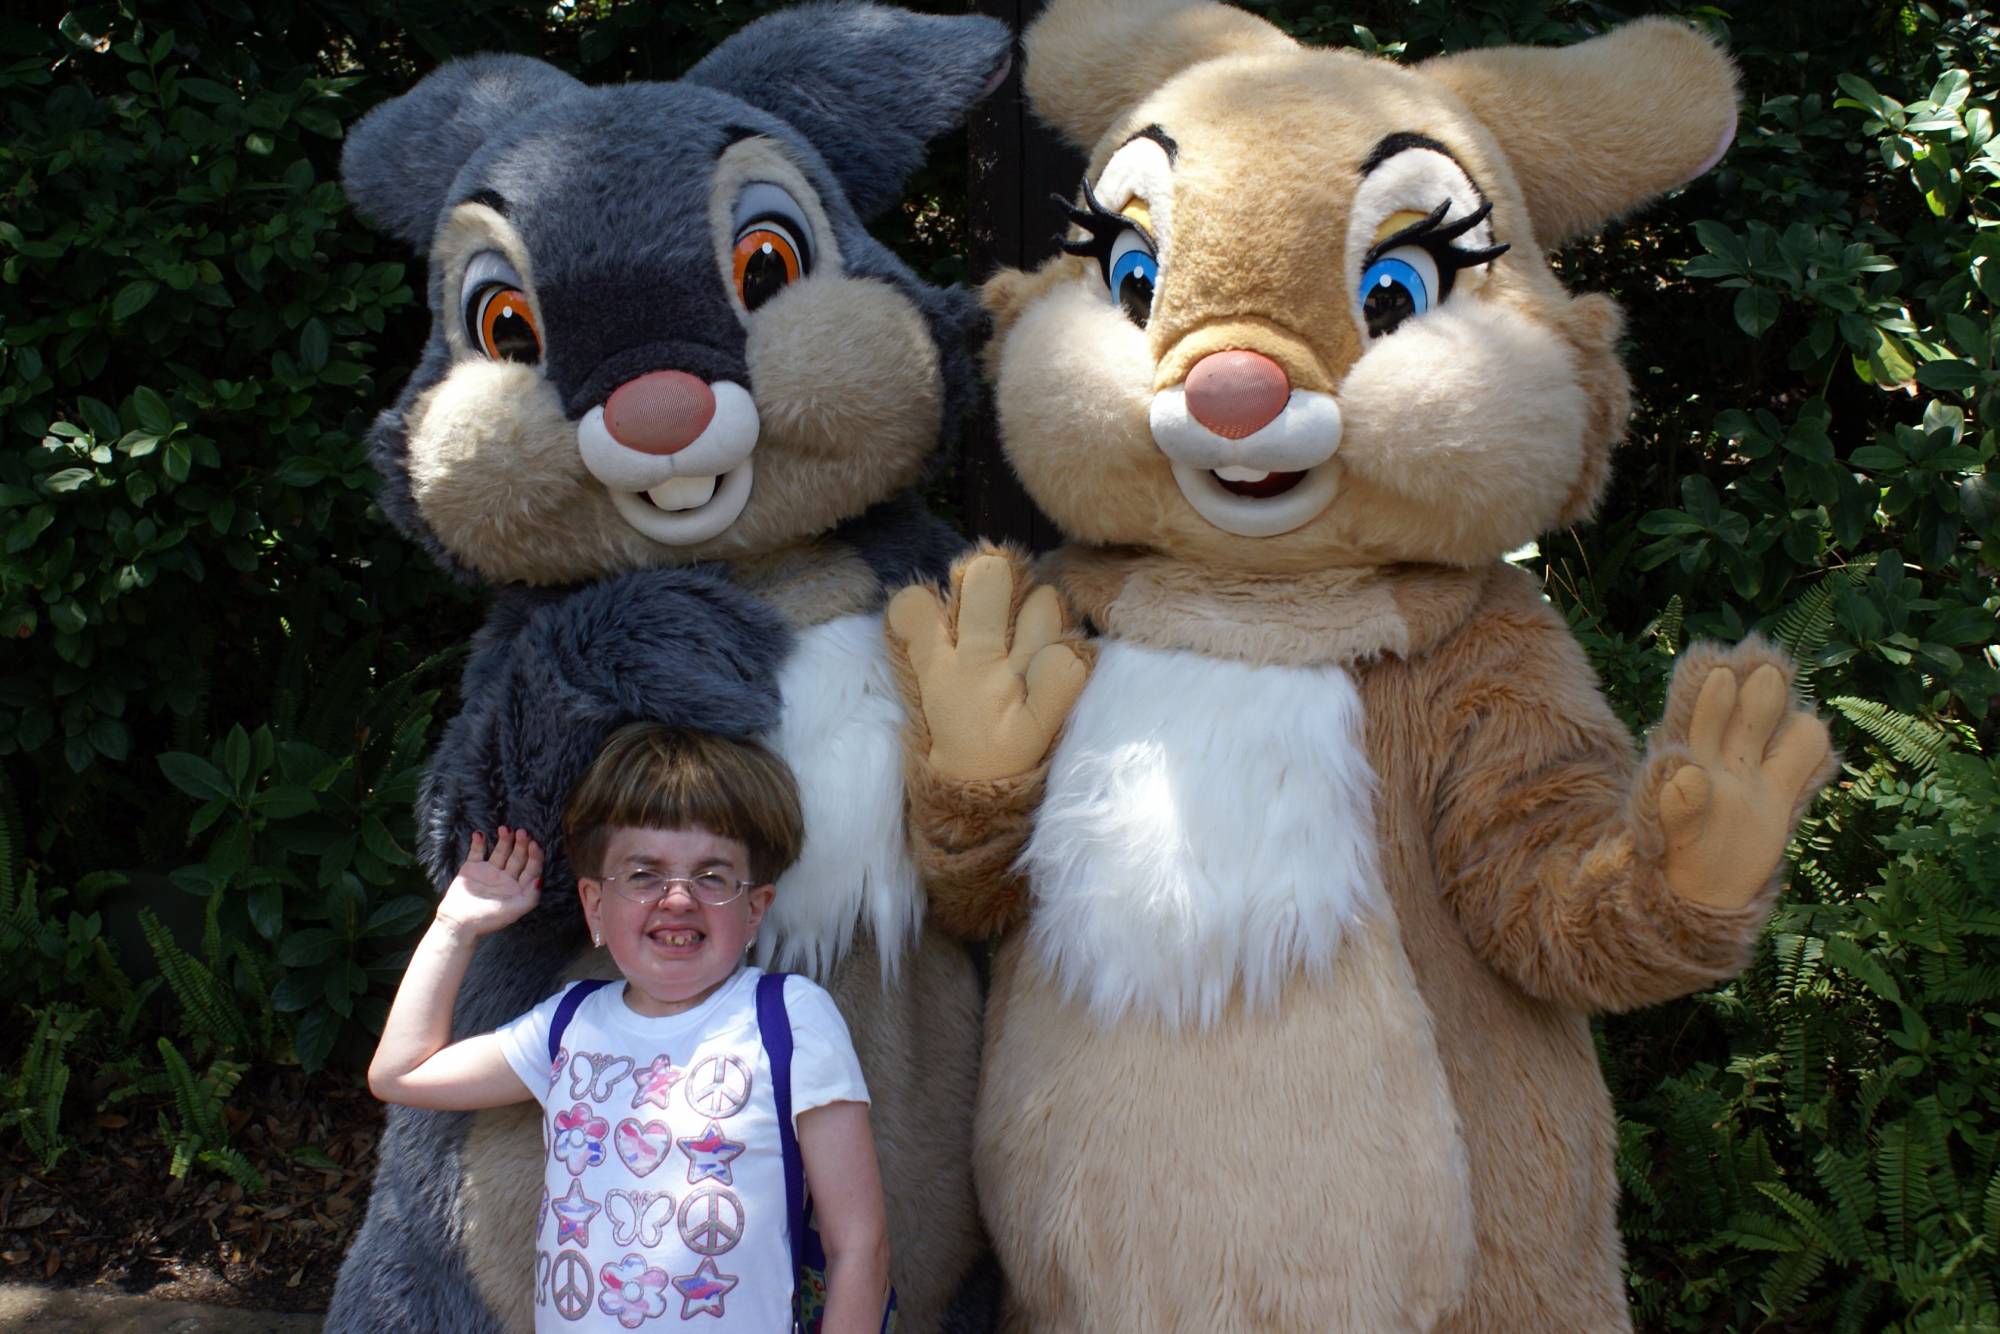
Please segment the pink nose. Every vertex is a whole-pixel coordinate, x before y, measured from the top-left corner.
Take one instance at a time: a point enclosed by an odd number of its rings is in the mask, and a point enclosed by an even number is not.
[[[1204,356],[1187,375],[1184,384],[1186,404],[1191,415],[1206,428],[1225,439],[1237,440],[1252,434],[1273,420],[1285,407],[1291,394],[1287,374],[1277,363],[1258,353],[1246,350],[1229,350]]]
[[[604,423],[611,436],[624,446],[644,453],[665,455],[676,453],[698,438],[714,416],[716,405],[710,386],[696,376],[680,371],[669,370],[647,373],[621,385],[605,402]]]

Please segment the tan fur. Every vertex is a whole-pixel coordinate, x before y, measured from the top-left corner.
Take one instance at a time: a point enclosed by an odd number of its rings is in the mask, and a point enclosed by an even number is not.
[[[1365,662],[1383,654],[1406,655],[1412,642],[1411,622],[1463,617],[1483,585],[1483,576],[1431,567],[1342,567],[1295,577],[1262,577],[1246,573],[1204,571],[1166,558],[1130,549],[1106,550],[1071,546],[1055,551],[1040,569],[1092,623],[1111,636],[1162,648],[1187,648],[1256,665],[1303,666]]]
[[[1238,49],[1271,48],[1285,40],[1275,30],[1239,10],[1183,0],[1146,5],[1075,5],[1048,10],[1026,33],[1026,87],[1037,115],[1074,143],[1087,148],[1103,136],[1118,115],[1145,94],[1187,66]]]
[[[1625,1330],[1611,1114],[1586,1014],[1651,1003],[1729,978],[1750,955],[1778,877],[1741,908],[1717,909],[1674,893],[1664,874],[1661,787],[1684,763],[1693,694],[1717,664],[1743,679],[1774,656],[1764,646],[1690,652],[1643,762],[1604,701],[1580,649],[1530,577],[1498,561],[1519,540],[1591,512],[1630,402],[1613,302],[1564,292],[1539,248],[1686,179],[1718,148],[1734,102],[1728,62],[1698,35],[1650,21],[1568,51],[1475,52],[1411,69],[1298,46],[1241,12],[1179,0],[1055,0],[1026,38],[1036,108],[1090,155],[1090,172],[1133,175],[1130,136],[1157,124],[1180,149],[1158,201],[1160,278],[1145,328],[1121,315],[1092,264],[1069,256],[987,284],[997,332],[989,357],[1009,461],[1069,542],[1043,568],[1099,633],[1141,645],[1286,667],[1344,666],[1362,696],[1380,867],[1393,915],[1334,955],[1328,976],[1297,977],[1269,1010],[1168,1032],[1151,1019],[1100,1024],[1038,973],[1034,889],[1012,870],[1032,830],[1048,767],[973,791],[912,769],[910,824],[930,837],[934,897],[959,925],[1015,928],[997,958],[975,1149],[985,1210],[1016,1298],[1012,1329]],[[1151,433],[1150,406],[1205,354],[1236,347],[1263,353],[1298,387],[1330,392],[1343,414],[1331,502],[1288,532],[1253,538],[1225,532],[1193,510]],[[1464,198],[1436,155],[1369,184],[1359,166],[1393,132],[1438,140],[1491,208],[1492,239],[1513,248],[1393,334],[1369,338],[1358,321],[1361,257],[1388,219],[1433,185]]]
[[[1094,146],[1093,171],[1136,129],[1157,123],[1177,140],[1173,229],[1150,322],[1141,330],[1118,314],[1089,266],[1063,255],[1029,278],[1001,274],[986,289],[996,315],[996,400],[1009,453],[1059,527],[1074,541],[1170,548],[1211,568],[1293,574],[1327,566],[1437,560],[1474,567],[1593,507],[1627,409],[1627,380],[1615,357],[1617,310],[1604,297],[1569,298],[1536,252],[1528,212],[1494,139],[1449,91],[1420,73],[1339,51],[1309,50],[1290,45],[1205,60],[1141,99]],[[1295,388],[1338,391],[1344,416],[1335,499],[1316,519],[1289,533],[1246,544],[1191,511],[1150,433],[1147,411],[1155,391],[1178,383],[1201,355],[1230,347],[1258,351],[1281,365]],[[1353,198],[1358,162],[1381,137],[1402,130],[1444,141],[1494,205],[1495,235],[1515,245],[1458,304],[1470,318],[1414,323],[1400,335],[1365,345],[1358,334],[1344,256],[1327,252]],[[1519,452],[1530,444],[1545,455],[1526,467]]]
[[[1017,1307],[1009,1328],[1078,1334],[1118,1331],[1391,1331],[1428,1329],[1464,1288],[1474,1242],[1465,1161],[1429,1015],[1418,999],[1394,923],[1377,918],[1354,934],[1329,977],[1299,976],[1277,1014],[1234,1007],[1210,1028],[1169,1032],[1142,1021],[1101,1029],[1076,1002],[1064,1002],[1017,935],[998,957],[977,1133],[979,1190]]]
[[[803,630],[845,616],[872,610],[880,598],[880,583],[864,560],[850,548],[836,542],[821,539],[741,562],[732,571],[733,580],[765,598],[783,614],[794,630]]]
[[[928,764],[931,736],[923,709],[910,709],[903,734],[906,812],[912,857],[929,890],[931,922],[962,940],[985,940],[1017,924],[1026,908],[1026,883],[1011,863],[1026,837],[1028,813],[1040,800],[1048,772],[1047,758],[1025,773],[998,780],[958,781],[942,779]],[[983,543],[953,566],[945,593],[954,606],[972,559],[1000,554],[1009,561],[1012,574],[1011,622],[1034,585],[1028,556],[1017,548]],[[897,635],[888,634],[886,645],[903,699],[919,697],[907,647]],[[1003,836],[995,838],[996,822],[1010,819],[1014,822]],[[1090,653],[1088,644],[1078,643],[1079,652]]]
[[[971,1127],[965,1111],[974,1100],[981,1037],[979,984],[965,949],[933,929],[926,929],[903,962],[899,988],[883,992],[879,958],[863,933],[825,983],[847,1021],[871,1096],[870,1122],[883,1175],[891,1245],[891,1276],[898,1293],[899,1319],[913,1330],[935,1329],[958,1281],[969,1270],[983,1243],[970,1177]],[[540,1107],[528,1103],[476,1114],[463,1151],[466,1262],[482,1295],[512,1330],[532,1330],[532,1246],[520,1219],[534,1219],[544,1179]],[[618,976],[606,949],[583,953],[565,972],[565,979]]]
[[[1551,247],[1690,179],[1722,151],[1735,124],[1736,83],[1733,65],[1711,42],[1683,24],[1669,19],[1646,19],[1579,45],[1559,49],[1510,47],[1461,53],[1427,62],[1420,71],[1449,87],[1496,134],[1521,184],[1541,243]]]

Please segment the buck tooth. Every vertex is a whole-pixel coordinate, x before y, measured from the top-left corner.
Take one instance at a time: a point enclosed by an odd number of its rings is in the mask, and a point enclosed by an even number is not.
[[[1222,480],[1239,483],[1255,483],[1264,481],[1270,476],[1269,472],[1238,466],[1215,468],[1214,473]]]
[[[698,507],[708,502],[716,490],[717,480],[715,476],[695,476],[672,479],[648,490],[647,495],[659,508],[669,511],[680,511]]]

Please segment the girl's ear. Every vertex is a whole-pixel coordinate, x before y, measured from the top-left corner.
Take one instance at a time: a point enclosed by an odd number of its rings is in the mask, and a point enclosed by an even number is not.
[[[577,882],[579,898],[586,922],[592,933],[593,943],[602,944],[602,926],[600,914],[603,889],[600,881],[593,878],[578,877]]]
[[[491,134],[514,118],[585,86],[544,61],[516,55],[482,55],[446,63],[404,94],[375,107],[349,131],[342,155],[342,187],[358,212],[377,226],[420,251],[427,251],[456,175]]]
[[[987,17],[926,15],[870,4],[806,4],[763,17],[724,41],[687,73],[684,81],[725,92],[781,118],[802,133],[833,170],[857,215],[866,220],[895,200],[909,174],[921,164],[928,140],[959,125],[973,105],[995,89],[1010,65],[1011,34],[1004,23]]]
[[[1430,60],[1417,68],[1454,92],[1497,140],[1521,187],[1539,244],[1549,249],[1708,171],[1730,145],[1737,123],[1735,68],[1726,55],[1704,36],[1680,22],[1656,17],[1626,25],[1604,36],[1565,48],[1506,47],[1472,51]]]
[[[1025,87],[1036,115],[1087,154],[1124,114],[1181,70],[1214,58],[1257,49],[1284,53],[1297,45],[1277,27],[1241,9],[1205,0],[1054,0],[1025,32]]]
[[[752,931],[756,931],[774,899],[775,885],[767,883],[751,887],[746,896],[749,910],[749,926]]]

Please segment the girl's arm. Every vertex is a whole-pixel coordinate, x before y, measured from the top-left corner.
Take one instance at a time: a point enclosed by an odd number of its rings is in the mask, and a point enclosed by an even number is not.
[[[838,1100],[799,1114],[796,1135],[826,1259],[827,1301],[822,1324],[823,1334],[878,1334],[888,1290],[889,1254],[885,1209],[866,1103]]]
[[[449,1035],[455,1000],[479,937],[508,925],[529,911],[538,899],[542,852],[528,834],[502,826],[489,858],[482,833],[473,833],[470,855],[441,900],[436,917],[415,950],[398,989],[368,1073],[370,1091],[383,1101],[436,1110],[475,1110],[527,1100],[532,1094],[510,1067],[497,1036],[489,1032],[453,1044]]]

